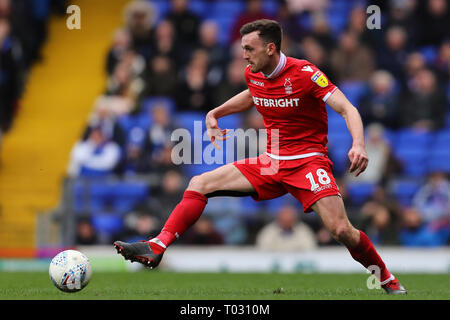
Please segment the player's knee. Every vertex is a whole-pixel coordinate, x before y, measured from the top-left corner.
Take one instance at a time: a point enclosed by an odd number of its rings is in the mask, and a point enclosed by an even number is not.
[[[192,177],[189,183],[187,190],[195,191],[200,193],[203,194],[203,195],[208,193],[209,191],[207,185],[208,187],[208,184],[204,176],[202,175],[198,175],[193,177]]]
[[[353,229],[354,229],[350,224],[346,223],[338,223],[330,230],[332,235],[335,240],[341,243],[346,245],[354,242],[353,239],[353,233],[354,235]]]

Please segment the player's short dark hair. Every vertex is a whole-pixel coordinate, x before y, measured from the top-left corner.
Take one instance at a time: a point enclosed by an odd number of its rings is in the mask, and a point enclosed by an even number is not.
[[[266,44],[272,42],[274,43],[278,52],[280,52],[281,48],[282,34],[282,29],[280,25],[277,21],[273,20],[265,19],[261,19],[246,24],[241,27],[240,32],[241,36],[257,31],[259,36]]]

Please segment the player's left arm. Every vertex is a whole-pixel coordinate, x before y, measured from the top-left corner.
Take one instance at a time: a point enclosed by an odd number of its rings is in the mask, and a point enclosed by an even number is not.
[[[355,176],[357,176],[367,168],[368,162],[368,157],[365,148],[363,123],[360,115],[358,111],[340,90],[337,87],[325,102],[346,120],[346,124],[353,139],[353,143],[348,155],[351,163],[350,165],[349,172],[355,172]]]

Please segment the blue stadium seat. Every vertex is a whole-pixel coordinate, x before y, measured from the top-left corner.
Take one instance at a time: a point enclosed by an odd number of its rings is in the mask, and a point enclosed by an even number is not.
[[[243,123],[243,115],[238,113],[234,114],[232,114],[221,118],[217,121],[219,122],[219,127],[223,129],[234,129],[241,128]]]
[[[159,23],[167,14],[171,9],[171,2],[166,0],[150,0],[150,4],[151,3],[155,6],[156,12],[154,13],[156,13],[155,17],[156,23]]]
[[[251,218],[262,212],[264,209],[264,205],[265,203],[260,201],[256,201],[250,196],[246,196],[248,197],[243,197],[241,200],[241,214],[245,217]]]
[[[339,84],[339,86],[340,90],[344,93],[350,102],[356,107],[358,107],[359,103],[359,101],[364,94],[367,90],[367,85],[363,82],[351,81],[353,82],[344,82]]]
[[[189,164],[184,166],[183,169],[184,174],[188,177],[191,178],[196,175],[200,175],[201,174],[215,169],[221,166],[221,164],[206,164],[202,163],[204,164]]]
[[[173,115],[175,111],[176,107],[175,101],[172,98],[164,96],[158,96],[156,97],[149,97],[144,99],[141,104],[141,113],[148,115],[152,108],[159,104],[160,105],[164,105],[170,115]]]
[[[434,146],[427,156],[427,167],[428,173],[440,171],[450,173],[450,145],[446,143],[446,146]]]
[[[430,64],[434,62],[438,54],[438,50],[436,46],[431,45],[429,46],[425,46],[420,48],[419,51],[424,57],[427,64]]]
[[[263,2],[262,7],[264,12],[274,17],[276,17],[278,13],[280,5],[279,6],[279,1],[275,0],[263,0]]]
[[[426,157],[427,159],[427,147],[419,143],[415,145],[413,144],[401,144],[394,147],[393,151],[399,160],[403,163],[404,169],[404,174],[415,177],[419,177],[424,176],[427,172]]]
[[[83,211],[87,211],[87,196],[86,187],[82,179],[75,179],[73,182],[72,188],[73,204],[73,208],[76,213],[82,213]]]
[[[361,205],[375,192],[377,185],[373,183],[365,182],[353,182],[346,185],[347,189],[348,195],[351,199],[352,203],[356,205]]]
[[[400,178],[392,181],[389,186],[389,190],[390,192],[400,204],[406,207],[411,205],[413,197],[422,185],[422,179]]]
[[[209,11],[210,13],[212,3],[206,0],[191,0],[188,5],[190,10],[196,14],[202,19],[203,19],[207,18]]]
[[[138,205],[144,203],[150,195],[150,190],[148,184],[144,182],[120,181],[114,184],[113,189],[114,194],[113,205],[115,211],[122,213],[132,210]]]
[[[92,216],[92,224],[96,232],[106,235],[111,235],[122,230],[123,226],[123,221],[122,217],[113,213],[105,212],[94,214]]]
[[[106,209],[107,205],[111,202],[114,197],[114,189],[113,185],[105,180],[103,181],[94,181],[90,182],[89,186],[90,204],[89,203],[90,212],[96,212],[101,211]]]
[[[223,45],[228,45],[230,40],[230,38],[235,21],[236,17],[227,15],[221,15],[219,16],[214,16],[209,18],[213,19],[217,23],[219,31],[218,36],[218,42]]]
[[[204,123],[206,114],[202,112],[198,112],[192,111],[193,112],[186,111],[184,112],[179,112],[176,114],[175,121],[177,127],[187,129],[192,135],[194,132],[194,128],[195,122],[201,121],[201,130],[204,131],[205,129],[205,125]]]
[[[289,193],[277,198],[269,200],[266,203],[266,207],[268,212],[271,216],[275,217],[279,211],[283,206],[290,205],[295,207],[298,208],[302,205],[299,202],[294,196]],[[299,213],[300,213],[300,209],[299,208]]]
[[[238,0],[220,0],[218,1],[214,1],[211,5],[210,11],[207,17],[215,19],[218,17],[226,17],[236,19],[242,13],[246,10],[245,2]]]
[[[399,130],[397,133],[397,146],[405,146],[405,147],[409,146],[413,147],[418,146],[425,146],[429,145],[432,141],[433,136],[431,133],[418,131],[411,129],[402,129],[404,130]]]

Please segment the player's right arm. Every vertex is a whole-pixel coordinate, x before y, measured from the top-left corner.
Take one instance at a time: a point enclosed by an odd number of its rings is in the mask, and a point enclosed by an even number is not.
[[[224,116],[245,111],[251,108],[254,104],[253,99],[251,95],[249,90],[247,89],[236,95],[231,98],[221,105],[215,108],[207,113],[205,121],[208,135],[210,138],[211,142],[216,148],[220,149],[214,140],[223,140],[227,139],[226,134],[229,131],[226,129],[220,129],[218,125],[218,119]]]

